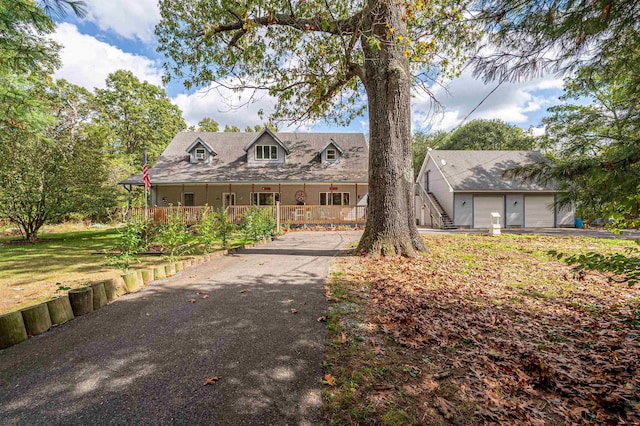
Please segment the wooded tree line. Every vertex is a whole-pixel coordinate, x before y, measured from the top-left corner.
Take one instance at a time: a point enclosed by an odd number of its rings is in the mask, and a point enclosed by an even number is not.
[[[123,179],[141,171],[143,150],[147,150],[149,165],[153,164],[176,133],[187,128],[181,110],[168,99],[164,89],[139,79],[129,71],[120,70],[108,75],[104,88],[91,91],[63,80],[53,81],[52,74],[59,65],[59,46],[46,38],[54,29],[53,16],[59,16],[69,10],[82,15],[84,8],[83,2],[56,0],[37,4],[30,0],[0,0],[0,103],[2,110],[0,120],[0,217],[9,219],[20,228],[25,238],[33,240],[44,223],[72,217],[108,220],[127,202],[127,194],[116,184]],[[213,118],[205,118],[189,130],[219,131],[219,125]],[[236,126],[226,126],[224,131],[240,131]],[[142,202],[142,193],[136,192],[133,199]],[[259,131],[262,127],[256,126],[246,131]]]
[[[181,79],[189,89],[216,83],[232,88],[264,89],[277,99],[275,118],[298,120],[322,118],[345,124],[367,110],[370,126],[370,169],[369,222],[359,249],[373,254],[402,254],[410,256],[425,248],[416,231],[412,210],[413,181],[410,128],[410,95],[412,86],[430,93],[432,86],[458,74],[465,63],[474,68],[477,75],[488,80],[511,81],[532,77],[549,70],[569,75],[565,104],[554,109],[547,121],[546,149],[553,161],[519,174],[524,178],[557,179],[576,198],[581,190],[592,188],[593,197],[583,202],[601,210],[603,206],[629,220],[637,217],[639,145],[638,140],[638,47],[640,3],[632,0],[587,2],[551,0],[528,2],[509,0],[446,0],[394,2],[371,0],[289,2],[282,0],[253,0],[240,4],[234,1],[184,1],[164,0],[160,2],[161,20],[156,29],[160,52],[166,54],[166,79]],[[160,153],[160,146],[152,142],[174,132],[157,126],[157,122],[182,123],[176,108],[168,105],[161,90],[133,80],[124,72],[112,75],[106,89],[85,93],[69,84],[52,82],[50,75],[59,63],[56,45],[45,38],[54,28],[46,7],[81,6],[82,2],[67,0],[42,0],[43,9],[30,0],[0,0],[0,71],[3,112],[0,129],[4,153],[14,153],[24,140],[24,153],[55,152],[49,158],[71,158],[94,150],[79,149],[78,140],[94,144],[106,154],[93,169],[95,174],[118,174],[117,170],[135,169],[140,144],[148,144],[151,160]],[[76,178],[75,162],[34,167],[16,182],[30,179],[30,188],[46,188],[51,169]],[[145,102],[166,106],[167,119],[159,120],[161,109],[145,117]],[[69,179],[66,192],[81,194],[85,187],[79,179]],[[131,98],[117,92],[123,88],[135,92],[143,105],[132,105]],[[35,191],[32,198],[45,205],[52,191]],[[2,196],[19,206],[21,202],[2,188]],[[592,105],[570,101],[587,97]],[[7,179],[15,169],[4,167]],[[218,123],[202,122],[210,129]],[[65,96],[78,103],[66,103]]]

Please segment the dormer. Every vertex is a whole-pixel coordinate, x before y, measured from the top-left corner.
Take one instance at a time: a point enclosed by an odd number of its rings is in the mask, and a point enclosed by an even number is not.
[[[336,163],[339,162],[341,157],[344,153],[343,149],[331,138],[327,143],[319,152],[321,163],[326,164]]]
[[[205,163],[209,164],[211,162],[211,158],[215,157],[217,154],[210,146],[199,138],[195,138],[197,139],[185,150],[189,153],[191,164]]]
[[[273,164],[282,164],[286,162],[286,157],[289,153],[289,149],[279,139],[275,134],[266,128],[245,147],[244,150],[247,154],[247,164],[254,166]]]

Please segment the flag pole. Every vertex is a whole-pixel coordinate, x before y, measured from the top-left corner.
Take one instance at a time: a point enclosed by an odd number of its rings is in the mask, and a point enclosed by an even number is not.
[[[144,193],[145,209],[145,222],[147,222],[149,218],[148,209],[148,197],[150,190],[147,182],[149,181],[148,170],[146,148],[143,151],[143,178],[145,189]]]

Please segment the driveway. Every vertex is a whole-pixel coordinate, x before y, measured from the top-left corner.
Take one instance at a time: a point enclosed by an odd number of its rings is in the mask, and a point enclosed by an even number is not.
[[[190,268],[171,278],[154,283],[143,291],[122,297],[109,306],[55,328],[48,332],[0,352],[0,425],[113,424],[298,425],[322,424],[321,382],[325,327],[317,319],[327,311],[323,288],[327,281],[330,260],[348,243],[359,239],[360,232],[291,233],[272,243],[252,248]]]

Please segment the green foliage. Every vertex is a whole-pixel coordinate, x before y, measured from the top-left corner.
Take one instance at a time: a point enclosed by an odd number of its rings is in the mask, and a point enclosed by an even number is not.
[[[206,254],[212,252],[217,241],[216,235],[217,221],[216,214],[207,208],[203,214],[200,222],[197,226],[197,231],[198,235],[197,239],[198,243],[203,245],[203,250]]]
[[[562,260],[569,265],[573,266],[574,271],[580,273],[585,270],[593,270],[606,274],[610,282],[625,282],[630,286],[637,284],[640,280],[640,249],[637,247],[631,247],[627,249],[626,253],[604,254],[593,252],[589,252],[581,254],[569,255],[553,250],[547,252],[557,259]],[[635,241],[640,247],[640,239]]]
[[[225,125],[224,130],[224,132],[240,132],[240,128],[234,125],[230,126],[229,125]]]
[[[179,256],[191,253],[196,242],[194,236],[183,222],[180,214],[176,212],[172,212],[167,215],[167,225],[163,225],[159,226],[154,240],[162,245],[167,254],[168,259],[172,262],[175,262]]]
[[[619,59],[623,60],[637,50],[640,40],[640,2],[632,0],[585,2],[579,1],[539,0],[535,1],[504,0],[482,0],[476,3],[477,10],[482,11],[474,18],[484,22],[488,34],[485,38],[487,46],[478,46],[480,54],[474,58],[476,74],[481,75],[486,79],[515,80],[537,76],[548,70],[558,71],[576,70],[585,65],[610,68]]]
[[[163,0],[159,3],[162,19],[156,28],[159,44],[158,50],[166,56],[166,78],[176,77],[185,80],[186,88],[205,87],[214,81],[231,88],[248,87],[265,90],[279,100],[273,117],[293,119],[323,118],[340,122],[350,121],[365,111],[366,105],[358,99],[366,87],[365,56],[370,53],[369,61],[385,57],[387,48],[412,64],[411,72],[415,86],[426,88],[442,77],[450,77],[458,73],[465,50],[479,34],[465,17],[466,0],[437,0],[430,2],[391,2],[372,6],[365,0],[314,0],[292,3],[285,0],[251,0],[242,4],[233,0],[211,1],[181,1]],[[412,76],[407,72],[404,78],[408,81]]]
[[[107,257],[109,265],[117,268],[123,271],[127,271],[131,264],[135,262],[139,262],[139,255],[146,247],[147,237],[151,227],[151,223],[142,223],[130,222],[119,230],[119,239],[112,252],[109,253]]]
[[[147,150],[149,164],[155,162],[169,142],[178,132],[186,127],[180,109],[171,102],[163,89],[147,82],[142,82],[129,71],[120,70],[108,75],[105,89],[96,89],[96,99],[98,115],[94,122],[97,126],[101,126],[108,142],[107,147],[107,152],[113,155],[124,155],[128,160],[129,164],[135,165],[139,171],[141,167],[143,148]]]
[[[220,240],[222,248],[226,250],[230,247],[229,240],[231,236],[236,230],[237,226],[231,219],[229,215],[226,210],[222,209],[217,212],[214,215],[217,221],[216,223],[215,236]]]
[[[90,94],[85,90],[61,80],[56,84],[49,85],[46,91],[39,93],[41,101],[48,109],[48,119],[39,126],[33,124],[28,128],[22,129],[12,128],[0,133],[0,156],[5,159],[0,163],[0,216],[8,218],[21,229],[25,238],[32,241],[36,240],[38,230],[47,222],[58,220],[72,212],[85,211],[92,215],[99,215],[111,206],[108,194],[112,189],[105,187],[106,167],[103,156],[99,155],[101,148],[100,142],[87,138],[83,131],[91,109],[86,107],[90,100]]]
[[[536,138],[526,131],[516,126],[510,125],[500,120],[486,120],[478,119],[465,124],[452,132],[445,143],[443,143],[439,149],[453,150],[533,150],[537,149],[538,145]]]
[[[417,177],[427,154],[428,149],[440,149],[443,144],[447,141],[449,134],[445,132],[442,131],[430,134],[422,132],[416,132],[412,134],[412,154],[414,174],[414,181]]]
[[[257,241],[265,237],[274,236],[275,222],[271,209],[260,208],[258,207],[253,207],[245,213],[244,217],[243,230],[246,236],[254,241]]]
[[[224,208],[214,212],[208,210],[204,213],[200,223],[197,228],[198,232],[198,242],[202,244],[206,253],[211,252],[215,244],[219,242],[223,249],[228,249],[230,245],[229,241],[232,235],[237,229],[236,224],[231,221],[229,216]]]
[[[198,123],[197,131],[200,132],[217,132],[220,130],[219,125],[219,123],[213,119],[209,117],[203,117]]]

